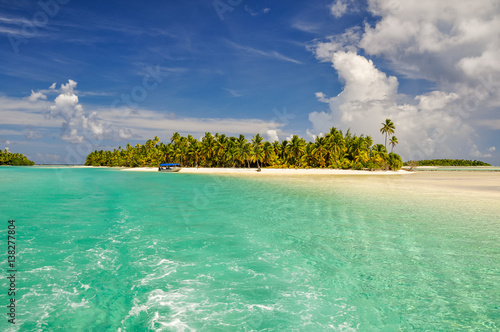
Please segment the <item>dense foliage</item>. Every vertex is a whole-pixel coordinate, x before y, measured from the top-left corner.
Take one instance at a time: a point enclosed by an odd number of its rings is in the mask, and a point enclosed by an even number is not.
[[[461,166],[492,166],[489,164],[481,161],[475,160],[449,159],[435,159],[431,160],[409,161],[404,163],[405,166]]]
[[[308,168],[313,167],[351,169],[399,169],[402,165],[401,157],[393,153],[388,153],[384,145],[380,144],[373,145],[373,139],[369,136],[360,136],[352,135],[349,131],[345,134],[333,127],[328,134],[323,137],[316,137],[315,142],[307,142],[303,139],[295,135],[289,140],[271,142],[263,141],[263,137],[258,134],[249,141],[242,135],[238,137],[230,137],[223,134],[215,134],[207,133],[200,141],[190,136],[184,137],[177,133],[173,134],[170,143],[164,144],[156,137],[143,145],[139,144],[132,146],[128,143],[125,149],[119,148],[112,151],[94,151],[87,156],[86,165],[97,166],[156,167],[163,162],[179,163],[183,166],[194,167],[262,167]]]
[[[5,149],[5,151],[0,150],[0,165],[22,166],[31,166],[35,164],[35,163],[22,154],[18,153],[12,153]]]

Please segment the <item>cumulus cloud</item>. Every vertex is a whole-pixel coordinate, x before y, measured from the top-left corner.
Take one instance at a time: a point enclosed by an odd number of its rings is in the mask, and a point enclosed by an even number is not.
[[[65,141],[73,143],[82,143],[86,138],[101,139],[107,138],[116,140],[125,139],[132,137],[132,133],[129,129],[117,128],[102,121],[95,112],[87,114],[80,103],[76,92],[77,82],[70,79],[67,84],[61,84],[60,93],[55,99],[53,104],[49,108],[49,117],[52,119],[58,119],[62,120],[61,133],[61,138]],[[51,86],[52,91],[55,87]]]
[[[39,100],[46,100],[47,98],[47,97],[44,93],[40,92],[35,92],[32,90],[31,89],[31,94],[28,98],[29,101],[31,102],[35,102]]]
[[[337,70],[340,79],[345,82],[343,91],[335,97],[329,98],[323,93],[317,93],[318,100],[329,104],[330,110],[326,112],[311,112],[308,119],[313,123],[312,133],[326,132],[333,126],[344,130],[351,129],[352,132],[370,134],[377,142],[383,142],[383,137],[379,132],[382,122],[387,118],[391,118],[396,125],[396,134],[400,143],[396,150],[407,159],[425,159],[435,156],[450,156],[458,153],[462,155],[483,156],[471,139],[476,133],[473,127],[466,122],[458,110],[461,110],[458,94],[436,91],[414,97],[413,103],[402,103],[398,94],[398,81],[396,77],[387,75],[375,67],[373,62],[360,55],[350,52],[337,52],[332,58],[333,67]]]
[[[1,130],[1,134],[23,136],[27,139],[32,140],[53,136],[56,128],[60,129],[60,138],[64,141],[74,143],[91,142],[99,145],[99,140],[106,140],[123,141],[131,138],[140,139],[150,138],[155,135],[162,137],[170,137],[173,132],[179,132],[185,134],[199,135],[209,131],[235,135],[239,134],[250,135],[267,133],[268,140],[278,139],[278,135],[284,135],[280,128],[286,125],[293,116],[287,113],[285,108],[283,113],[274,110],[277,116],[276,121],[266,121],[258,119],[208,118],[178,118],[173,112],[142,109],[131,109],[124,107],[102,107],[86,111],[80,102],[77,89],[77,82],[70,80],[66,83],[61,85],[59,89],[53,84],[49,90],[40,90],[31,94],[41,93],[45,95],[50,89],[52,95],[56,95],[52,101],[35,97],[33,103],[26,98],[13,98],[0,96],[0,109],[3,124],[14,126],[15,130]]]
[[[485,0],[477,2],[446,0],[435,1],[431,0],[409,0],[404,2],[384,0],[370,0],[369,11],[382,18],[373,26],[366,25],[359,46],[369,55],[383,56],[391,62],[393,69],[412,78],[424,78],[448,89],[457,89],[456,85],[478,86],[478,77],[486,78],[490,73],[500,73],[500,64],[497,60],[500,56],[500,3],[495,0]],[[495,93],[499,91],[496,85]]]
[[[279,141],[279,138],[276,130],[268,130],[266,133],[266,137],[269,142]]]
[[[348,1],[346,0],[337,0],[332,4],[330,6],[330,10],[332,15],[338,18],[339,18],[347,12],[348,8]]]
[[[475,117],[491,117],[498,111],[500,90],[500,64],[496,59],[500,59],[500,2],[487,0],[472,5],[466,1],[451,1],[411,0],[402,2],[387,0],[370,0],[368,10],[380,18],[376,24],[350,28],[343,34],[314,41],[309,47],[321,62],[331,62],[344,86],[342,92],[336,96],[329,97],[323,92],[316,93],[317,100],[329,104],[329,111],[310,113],[309,118],[313,125],[312,134],[325,132],[332,126],[359,133],[369,133],[377,142],[381,137],[379,130],[383,121],[389,117],[396,125],[396,135],[401,144],[395,149],[407,159],[455,156],[491,157],[491,153],[482,153],[474,141],[479,136],[473,124]],[[414,96],[399,94],[398,89],[398,79],[379,70],[368,57],[375,56],[388,60],[394,73],[411,78],[425,78],[435,87],[429,92]],[[342,12],[344,1],[338,1],[334,4]]]
[[[354,27],[347,29],[344,33],[337,35],[327,37],[324,41],[316,40],[311,43],[306,48],[315,53],[317,58],[323,62],[330,62],[335,53],[339,51],[344,51],[357,52],[358,48],[357,46],[360,41],[361,37],[361,31],[360,27]]]

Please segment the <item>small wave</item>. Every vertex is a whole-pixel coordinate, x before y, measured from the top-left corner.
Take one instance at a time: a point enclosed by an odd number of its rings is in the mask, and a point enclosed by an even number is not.
[[[166,277],[172,273],[177,271],[179,264],[175,262],[165,259],[161,259],[155,266],[153,273],[148,274],[147,276],[140,280],[140,284],[142,285],[146,285],[152,281],[165,278]]]
[[[156,289],[148,293],[148,297],[146,303],[142,303],[138,300],[134,299],[134,305],[130,310],[127,316],[121,322],[123,326],[129,318],[133,316],[137,316],[143,312],[148,313],[154,311],[154,316],[149,320],[148,324],[153,331],[195,331],[187,323],[182,320],[186,315],[186,313],[195,311],[199,304],[197,303],[190,303],[186,301],[191,293],[197,291],[193,288],[189,288],[185,287],[174,291],[167,292],[161,289]]]

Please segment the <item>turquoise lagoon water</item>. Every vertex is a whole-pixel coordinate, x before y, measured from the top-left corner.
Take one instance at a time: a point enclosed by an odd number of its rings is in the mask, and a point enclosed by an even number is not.
[[[477,203],[465,197],[419,190],[406,176],[306,177],[245,176],[127,172],[111,169],[0,167],[0,219],[6,234],[7,220],[15,218],[17,227],[16,324],[10,326],[5,315],[0,322],[0,330],[15,331],[439,331],[498,331],[500,327],[500,262],[499,209],[495,200],[477,199]],[[7,280],[2,277],[2,308],[7,305]],[[5,272],[7,262],[5,253],[1,261]]]

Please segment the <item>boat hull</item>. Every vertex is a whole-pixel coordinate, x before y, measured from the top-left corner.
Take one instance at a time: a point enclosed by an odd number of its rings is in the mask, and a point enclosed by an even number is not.
[[[158,171],[161,172],[178,172],[183,168],[179,167],[159,167]]]

